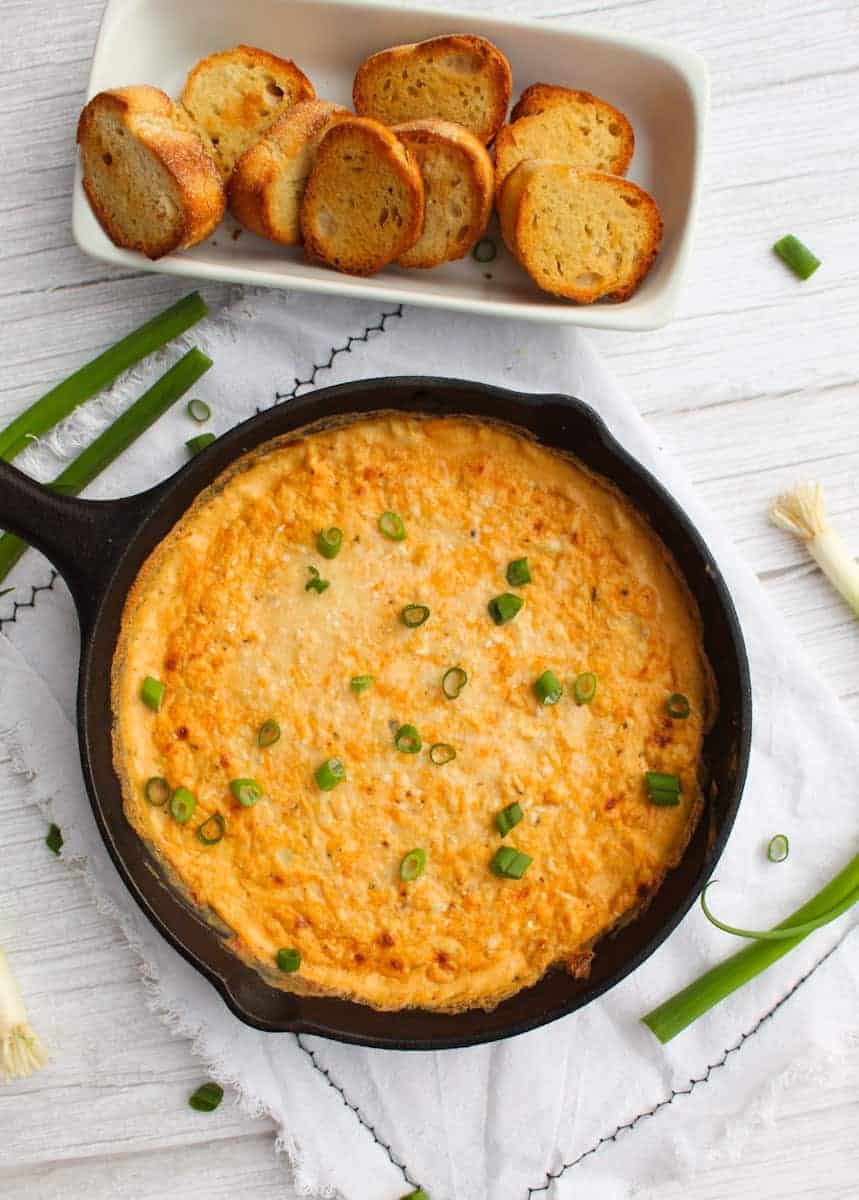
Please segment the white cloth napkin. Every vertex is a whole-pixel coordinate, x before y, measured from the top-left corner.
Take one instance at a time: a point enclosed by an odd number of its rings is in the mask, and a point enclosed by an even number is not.
[[[419,1180],[435,1200],[587,1196],[611,1200],[699,1163],[727,1121],[801,1066],[832,1050],[856,1024],[859,966],[850,916],[822,930],[663,1049],[638,1019],[650,1008],[737,947],[736,940],[710,927],[697,907],[646,964],[599,1002],[546,1028],[496,1045],[428,1054],[384,1052],[249,1030],[230,1014],[217,995],[147,924],[123,889],[95,829],[78,768],[72,704],[77,645],[70,601],[59,583],[26,608],[32,590],[51,579],[47,563],[30,553],[15,575],[16,593],[0,601],[0,731],[23,768],[31,770],[31,791],[64,829],[66,858],[83,866],[97,901],[110,907],[140,957],[149,1002],[177,1032],[190,1037],[214,1077],[237,1088],[245,1105],[272,1114],[301,1192],[360,1200],[396,1200]],[[593,405],[619,439],[667,484],[707,538],[735,597],[751,657],[756,712],[752,764],[741,812],[719,870],[718,910],[758,927],[782,917],[829,878],[857,848],[855,787],[859,774],[859,736],[837,701],[810,666],[757,583],[582,336],[574,332],[306,296],[236,292],[228,306],[184,340],[204,345],[216,364],[194,392],[213,406],[212,427],[220,432],[252,412],[307,390],[361,377],[427,373],[481,380],[527,391],[572,393]],[[189,423],[179,410],[162,420],[87,494],[126,495],[153,483],[182,462]],[[62,429],[53,446],[62,450],[102,422],[178,354],[174,346]],[[783,866],[767,863],[763,849],[775,831],[790,835],[792,854]],[[44,445],[27,454],[33,472],[57,471],[55,454]]]

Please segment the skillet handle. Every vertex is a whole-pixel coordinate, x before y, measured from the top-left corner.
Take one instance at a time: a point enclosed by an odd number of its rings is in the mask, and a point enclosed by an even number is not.
[[[141,495],[110,501],[81,500],[57,493],[35,482],[22,472],[4,461],[0,461],[0,529],[16,534],[46,555],[63,577],[73,596],[82,628],[88,628],[116,564],[125,546],[150,511],[150,504]]]

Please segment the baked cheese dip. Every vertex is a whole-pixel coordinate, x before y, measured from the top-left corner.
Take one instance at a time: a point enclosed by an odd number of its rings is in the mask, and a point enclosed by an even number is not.
[[[645,904],[683,853],[702,807],[700,768],[703,737],[716,706],[696,608],[664,545],[624,497],[580,465],[503,427],[470,419],[382,415],[275,441],[242,460],[201,497],[149,558],[128,597],[113,671],[114,753],[128,819],[193,903],[228,930],[233,950],[285,989],[343,996],[383,1009],[491,1007],[556,966],[585,975],[595,940]]]

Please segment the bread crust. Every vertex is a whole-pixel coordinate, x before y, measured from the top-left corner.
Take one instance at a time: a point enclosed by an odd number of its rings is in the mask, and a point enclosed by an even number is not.
[[[659,250],[663,228],[662,218],[655,200],[643,188],[628,180],[547,160],[528,160],[519,164],[504,181],[498,205],[502,236],[508,248],[541,289],[586,305],[600,299],[623,301],[632,295],[650,270]],[[541,178],[545,180],[552,177],[571,186],[603,185],[626,198],[628,203],[640,212],[641,222],[647,229],[647,237],[626,277],[609,288],[593,283],[578,284],[575,279],[562,285],[540,268],[536,255],[546,226],[540,221],[535,186]],[[587,264],[583,262],[581,274],[590,274]]]
[[[487,39],[475,35],[449,34],[414,43],[390,47],[372,55],[362,63],[356,74],[353,86],[353,102],[356,113],[392,124],[431,117],[457,121],[457,114],[453,111],[441,111],[437,106],[421,103],[420,97],[415,97],[413,102],[399,104],[397,112],[388,111],[387,115],[374,105],[371,94],[373,79],[384,71],[401,72],[408,62],[427,54],[462,54],[475,56],[480,61],[480,70],[485,73],[486,83],[491,92],[491,100],[486,118],[479,127],[469,127],[471,132],[485,144],[491,141],[505,120],[512,90],[512,74],[509,62],[500,49]]]
[[[422,249],[422,237],[398,260],[400,266],[425,269],[464,257],[485,230],[491,215],[493,200],[493,172],[492,163],[486,148],[470,131],[455,123],[435,118],[426,118],[402,123],[392,127],[393,131],[408,148],[416,148],[415,158],[420,162],[420,146],[442,145],[457,151],[463,167],[468,173],[472,203],[472,216],[445,255],[441,256]],[[425,180],[425,221],[429,215],[429,193]]]
[[[188,248],[202,241],[217,227],[225,212],[225,195],[218,170],[198,134],[189,127],[181,112],[166,93],[147,84],[101,91],[85,106],[79,117],[76,139],[81,151],[83,166],[83,186],[97,219],[115,245],[141,252],[151,259],[157,259],[174,250]],[[164,236],[154,239],[130,237],[104,204],[91,176],[92,156],[99,153],[99,120],[109,112],[116,116],[125,132],[145,149],[170,176],[180,200],[180,218],[172,231],[165,227]]]
[[[242,225],[258,235],[283,245],[300,244],[300,199],[296,206],[294,223],[286,225],[276,210],[274,193],[278,182],[300,154],[323,136],[329,126],[339,117],[350,115],[347,109],[331,102],[317,99],[299,102],[273,123],[260,140],[247,149],[238,160],[228,183],[227,194],[230,211]]]
[[[424,189],[420,170],[396,135],[384,125],[370,118],[348,117],[332,125],[322,139],[306,188],[301,208],[301,230],[307,254],[320,259],[344,273],[369,276],[401,256],[421,235],[424,213]],[[324,231],[318,218],[331,191],[337,194],[343,154],[350,138],[364,143],[370,154],[395,175],[405,188],[408,210],[395,243],[384,248],[381,236],[375,243],[367,240],[358,248],[352,250],[343,245],[343,239]],[[348,180],[346,188],[354,188],[354,180]]]

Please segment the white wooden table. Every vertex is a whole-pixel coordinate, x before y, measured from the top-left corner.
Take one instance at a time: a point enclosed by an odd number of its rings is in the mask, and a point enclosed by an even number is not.
[[[667,447],[679,457],[849,709],[859,718],[859,625],[792,543],[764,523],[765,502],[784,485],[807,474],[823,481],[846,536],[859,548],[859,12],[856,0],[709,0],[498,0],[494,8],[678,40],[704,53],[712,70],[713,106],[706,184],[696,249],[681,315],[666,331],[644,335],[595,334],[596,342]],[[58,1048],[52,1065],[31,1080],[0,1091],[0,1196],[18,1199],[146,1197],[258,1199],[293,1196],[286,1171],[274,1158],[271,1122],[243,1115],[227,1102],[211,1117],[195,1114],[184,1101],[203,1074],[187,1042],[174,1038],[146,1008],[134,960],[113,923],[94,909],[83,886],[44,849],[45,824],[34,809],[5,806],[0,795],[0,917],[15,912],[11,952],[28,1001]],[[82,256],[71,241],[70,210],[74,133],[103,0],[0,0],[0,159],[5,187],[0,202],[0,415],[2,421],[124,330],[188,289],[174,280],[111,270]],[[842,1200],[859,1195],[859,1044],[821,1084],[798,1085],[781,1099],[776,1124],[752,1139],[741,1163],[703,1168],[691,1183],[659,1189],[662,1200],[721,1200],[729,1196]],[[770,244],[786,231],[802,236],[825,263],[813,279],[801,285],[770,255]],[[20,619],[39,620],[37,608]]]

